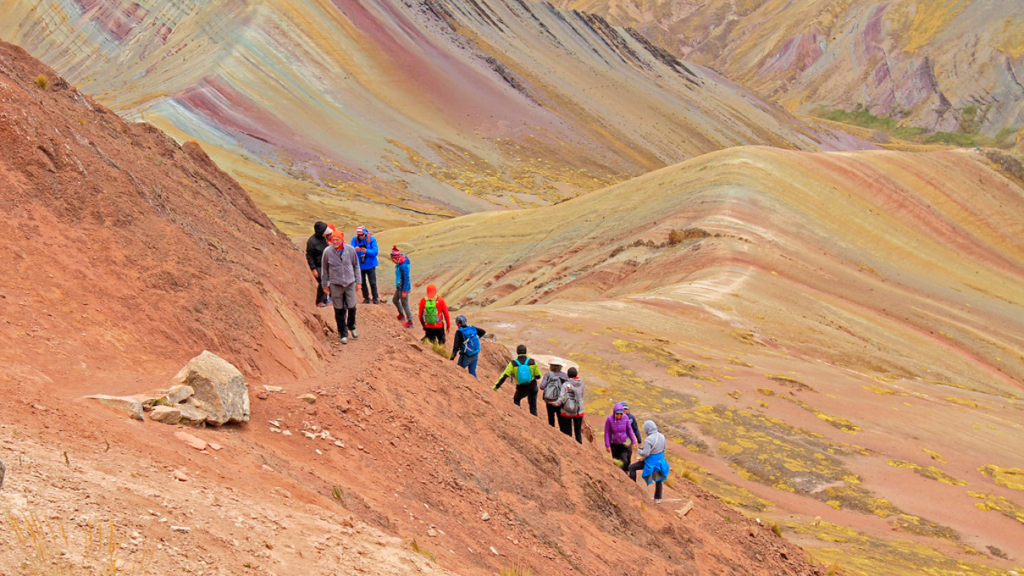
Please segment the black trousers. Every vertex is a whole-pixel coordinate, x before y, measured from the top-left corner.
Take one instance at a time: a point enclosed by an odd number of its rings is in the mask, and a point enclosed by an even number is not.
[[[636,481],[637,477],[637,471],[642,471],[644,467],[644,462],[641,460],[630,465],[627,471],[631,480]],[[655,489],[654,498],[658,500],[662,499],[663,481],[655,481]]]
[[[446,341],[445,330],[443,326],[438,328],[424,328],[425,332],[424,341],[431,340],[443,345]]]
[[[527,398],[531,414],[535,416],[538,416],[537,407],[538,386],[534,383],[530,383],[523,385],[517,385],[513,400],[513,401],[517,406],[521,406],[521,402],[523,398]]]
[[[321,280],[320,280],[322,272],[321,268],[317,267],[316,269],[317,275],[316,285],[317,291],[315,303],[318,305],[326,303],[328,297],[325,293],[321,285]]]
[[[376,268],[366,269],[361,271],[362,283],[362,295],[364,299],[369,299],[372,290],[372,299],[374,303],[379,303],[379,297],[376,276]]]
[[[573,417],[565,416],[560,413],[558,414],[559,428],[563,433],[571,437],[574,435],[577,442],[582,444],[582,426],[583,416],[579,416]]]
[[[556,424],[559,411],[559,407],[549,403],[546,403],[547,413],[549,425],[553,427],[558,427],[558,425]]]
[[[622,468],[624,472],[628,472],[631,463],[632,453],[632,449],[631,445],[612,443],[610,445],[612,458],[622,461]]]

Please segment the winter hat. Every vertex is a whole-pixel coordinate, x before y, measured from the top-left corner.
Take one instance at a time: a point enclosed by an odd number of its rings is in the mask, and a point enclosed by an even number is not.
[[[427,299],[432,299],[436,298],[437,294],[437,287],[433,284],[429,284],[426,288]]]
[[[458,315],[456,318],[456,322],[457,326],[463,327],[467,325],[467,320],[465,316],[463,315]]]
[[[356,234],[358,235],[363,234],[368,234],[367,229],[363,226],[358,226],[356,230]]]
[[[520,344],[519,346],[518,344],[516,351],[518,355],[526,355],[527,353],[527,347],[524,345]]]
[[[403,255],[401,251],[398,248],[396,244],[391,252],[391,259],[396,262],[400,262]]]
[[[323,235],[324,235],[325,238],[332,235],[335,232],[336,228],[333,224],[327,224],[327,227]]]
[[[621,406],[624,410],[628,410],[629,409],[629,405],[628,402],[624,401],[623,401],[619,403],[621,404]]]

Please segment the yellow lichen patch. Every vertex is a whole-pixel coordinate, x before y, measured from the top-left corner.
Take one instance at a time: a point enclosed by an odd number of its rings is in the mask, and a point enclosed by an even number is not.
[[[760,388],[756,388],[756,391],[765,396],[773,396],[776,394],[775,393],[772,389],[759,387]]]
[[[967,482],[948,475],[936,467],[930,466],[926,467],[910,462],[898,460],[888,459],[887,462],[889,466],[895,467],[912,469],[919,475],[953,486],[966,486]]]
[[[1005,468],[994,465],[986,465],[978,468],[978,471],[984,475],[992,478],[999,485],[1015,490],[1024,491],[1024,469],[1016,468]]]
[[[956,404],[973,408],[978,408],[978,404],[971,400],[962,398],[954,397],[946,397],[945,399],[950,402]]]
[[[734,365],[746,367],[753,367],[751,364],[735,356],[730,356],[727,363]]]
[[[1013,502],[1004,497],[995,495],[975,492],[967,492],[972,497],[983,500],[983,502],[976,503],[975,506],[982,510],[989,511],[997,511],[1024,524],[1024,507]]]
[[[704,380],[708,379],[698,373],[700,369],[696,364],[688,364],[681,362],[677,355],[663,347],[636,341],[621,339],[614,339],[613,344],[618,351],[625,353],[638,353],[659,365],[666,367],[667,372],[674,376],[687,377]]]
[[[996,45],[996,49],[1009,55],[1014,58],[1019,58],[1024,57],[1024,21],[1013,18],[1008,18],[1003,21],[1003,36]]]
[[[707,470],[693,462],[669,455],[668,459],[672,470],[681,476],[693,482],[717,497],[728,505],[745,509],[756,512],[765,512],[774,508],[774,503],[755,495],[746,489],[727,482],[719,477],[709,474]]]
[[[862,386],[862,388],[871,392],[878,395],[893,395],[897,393],[891,389],[880,386],[874,385],[865,385],[867,386]]]
[[[910,540],[885,540],[867,535],[847,527],[827,522],[819,522],[807,525],[792,523],[783,523],[783,530],[812,537],[822,542],[841,545],[841,549],[837,547],[816,548],[812,545],[807,546],[814,560],[840,568],[837,572],[849,576],[904,576],[912,574],[926,576],[947,576],[960,573],[966,576],[1005,576],[1005,571],[975,563],[966,562],[943,554],[931,546]]]
[[[794,403],[806,410],[812,413],[819,419],[826,422],[839,429],[852,434],[859,432],[861,428],[857,426],[847,419],[841,417],[829,415],[822,412],[799,399],[787,396],[781,396],[781,398]]]
[[[922,449],[925,453],[929,455],[931,459],[937,461],[941,463],[946,463],[942,456],[936,452],[928,449]]]
[[[765,377],[783,385],[798,391],[815,391],[811,387],[788,376],[782,375],[764,374]]]

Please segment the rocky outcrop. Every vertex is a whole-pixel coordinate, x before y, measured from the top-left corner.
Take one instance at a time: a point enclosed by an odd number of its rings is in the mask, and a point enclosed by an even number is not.
[[[5,468],[4,464],[2,460],[0,460],[0,489],[2,489],[4,481],[5,473]]]
[[[192,359],[175,377],[175,381],[192,388],[195,393],[193,397],[199,407],[207,413],[206,422],[213,425],[248,422],[250,413],[250,402],[245,377],[236,367],[209,351],[203,351],[200,355]]]
[[[170,406],[155,406],[150,414],[150,420],[172,425],[179,423],[182,419],[182,412],[179,408]]]
[[[104,405],[118,410],[126,414],[132,419],[143,420],[143,405],[138,399],[127,397],[104,395],[90,395],[85,398],[95,400]]]

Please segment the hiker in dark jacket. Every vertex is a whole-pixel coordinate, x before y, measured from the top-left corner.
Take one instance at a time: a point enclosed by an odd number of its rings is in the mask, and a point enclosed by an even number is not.
[[[390,256],[395,265],[395,273],[396,277],[395,282],[396,289],[393,298],[393,302],[398,311],[397,319],[402,323],[403,327],[409,328],[413,327],[412,316],[408,300],[408,294],[411,290],[411,260],[399,250],[397,246],[394,246]]]
[[[354,248],[345,245],[342,232],[334,232],[331,236],[331,247],[325,250],[322,259],[322,274],[321,281],[324,291],[332,296],[337,327],[342,344],[348,344],[348,333],[354,338],[359,338],[356,328],[356,315],[357,289],[360,279],[360,272],[358,258]]]
[[[562,371],[565,362],[558,358],[552,358],[549,364],[550,370],[545,373],[539,385],[544,402],[546,406],[549,425],[553,427],[557,427],[557,417],[559,410],[559,400],[561,396],[563,384],[568,380],[567,374]]]
[[[661,504],[663,483],[668,478],[670,471],[668,463],[664,455],[667,445],[665,436],[659,432],[655,423],[648,419],[643,425],[643,430],[646,435],[644,442],[638,450],[638,456],[642,459],[629,466],[628,471],[631,480],[636,481],[637,470],[643,470],[642,475],[647,484],[655,483],[654,504]]]
[[[424,341],[430,340],[442,345],[446,343],[446,332],[450,330],[450,319],[447,305],[443,298],[438,296],[435,284],[429,284],[426,288],[426,298],[422,298],[419,303],[418,312],[419,321],[425,332]]]
[[[480,339],[487,333],[483,329],[468,325],[465,315],[458,315],[456,319],[457,329],[454,334],[452,354],[450,359],[454,360],[457,353],[459,354],[458,366],[466,368],[473,377],[477,378],[476,369],[481,348]]]
[[[516,382],[516,390],[513,401],[517,406],[521,406],[521,400],[527,397],[531,414],[537,417],[537,396],[538,392],[537,381],[541,376],[535,361],[527,357],[527,349],[525,345],[518,345],[517,350],[517,358],[511,361],[503,372],[499,380],[494,386],[494,390],[498,390],[508,377],[514,378]]]
[[[613,413],[607,417],[605,424],[604,435],[606,450],[613,458],[622,462],[621,468],[627,473],[631,463],[633,446],[638,443],[629,419],[625,414],[622,403],[616,403],[613,409]]]
[[[356,231],[356,235],[351,244],[356,250],[359,259],[361,274],[363,303],[367,304],[371,302],[370,298],[372,293],[372,304],[380,304],[377,285],[376,272],[378,265],[378,255],[379,251],[377,241],[364,226],[359,226]]]
[[[585,383],[578,377],[578,370],[574,367],[570,367],[567,373],[568,379],[564,386],[560,400],[559,421],[559,427],[562,432],[571,437],[575,434],[576,441],[582,445],[582,423],[585,415],[584,406]]]
[[[629,419],[634,435],[638,442],[642,441],[643,437],[641,436],[637,421],[637,419],[631,414],[629,405],[627,401],[622,401],[621,403],[623,410],[625,414]]]
[[[325,307],[331,303],[329,295],[324,292],[321,286],[321,267],[323,251],[329,246],[328,238],[333,230],[328,224],[319,221],[314,224],[314,234],[307,240],[306,253],[307,262],[317,286],[317,290],[315,303],[319,307]]]

